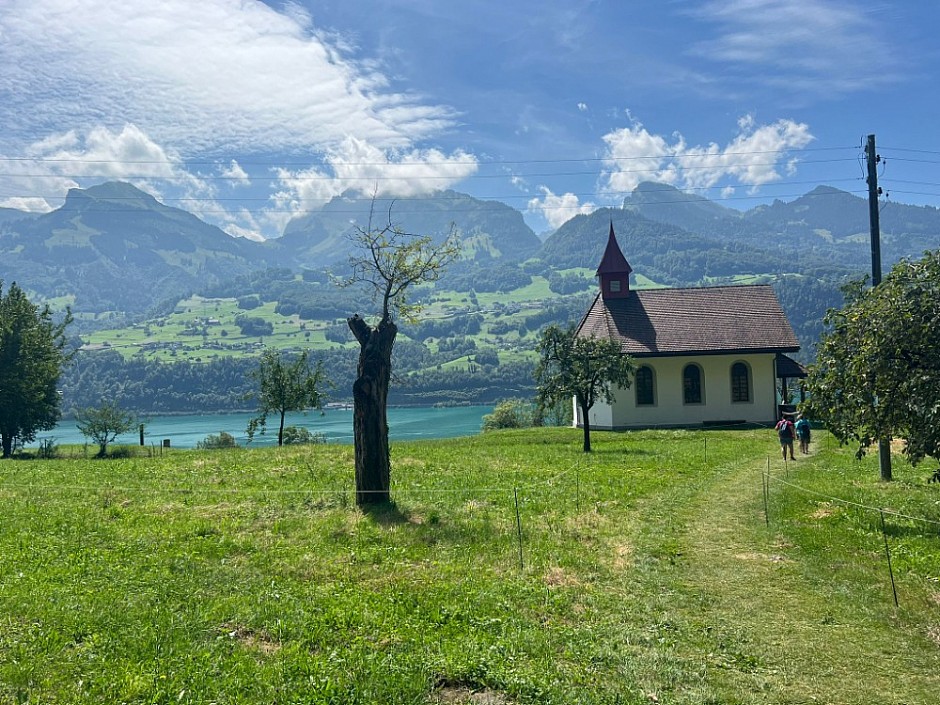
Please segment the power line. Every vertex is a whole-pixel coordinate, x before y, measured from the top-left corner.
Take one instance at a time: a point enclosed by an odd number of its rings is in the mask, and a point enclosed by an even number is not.
[[[494,160],[489,159],[482,161],[478,159],[431,161],[421,161],[419,166],[491,164],[495,165],[573,163],[597,163],[660,159],[664,160],[712,158],[719,157],[764,154],[791,154],[855,150],[856,146],[842,147],[785,148],[769,150],[752,150],[692,153],[674,153],[620,157],[609,156],[538,159]],[[116,164],[171,164],[169,160],[90,159],[78,157],[8,157],[0,156],[0,162]],[[238,159],[230,156],[201,160],[180,160],[181,164],[192,166],[202,165],[209,166],[220,166],[234,161],[242,166],[305,166],[316,160],[294,161],[264,161],[248,159]],[[348,162],[319,160],[335,166],[417,166],[407,162]]]
[[[441,180],[504,179],[510,176],[518,178],[537,178],[567,176],[597,176],[597,170],[585,171],[563,171],[520,173],[470,174],[458,177],[452,174],[430,175],[368,175],[358,176],[329,174],[307,175],[290,175],[290,181],[357,181],[378,182],[414,178],[425,180]],[[170,180],[178,178],[180,174],[128,174],[74,173],[57,172],[51,173],[21,173],[6,171],[0,173],[0,177],[21,178],[60,178],[83,179],[91,178],[148,179]],[[779,162],[746,162],[674,166],[669,169],[674,171],[719,170],[724,172],[761,167],[777,167]],[[272,176],[197,175],[203,181],[271,181]],[[413,164],[390,163],[370,165],[356,164],[339,165],[344,168],[353,168],[371,166],[392,167],[403,167],[422,169],[433,164],[429,163]],[[611,173],[622,174],[656,174],[666,167],[660,166],[638,169],[619,169]],[[801,161],[799,165],[823,164],[856,161],[856,157]],[[656,157],[637,157],[630,159],[647,160]],[[455,163],[441,163],[441,165],[452,165]],[[335,169],[337,165],[328,165]]]
[[[161,203],[238,202],[268,202],[272,200],[270,196],[256,197],[199,197],[188,196],[184,197],[163,197],[157,200]],[[432,196],[383,196],[379,198],[388,199],[392,198],[397,202],[434,200],[439,201],[463,201],[468,197],[464,194],[457,194],[450,196],[441,194]],[[679,188],[665,185],[661,188],[648,188],[643,190],[643,194],[662,193],[674,193],[678,191],[685,193],[692,191],[705,192],[724,189],[722,185]],[[818,184],[819,180],[807,180],[803,181],[781,181],[769,183],[760,183],[740,182],[735,184],[735,188],[751,188],[767,186],[784,187]],[[509,194],[505,195],[473,195],[476,200],[529,200],[533,198],[533,194]],[[580,198],[598,198],[611,195],[605,192],[594,191],[590,192],[565,192]],[[107,196],[106,201],[134,201],[139,200],[138,196]],[[827,179],[826,184],[850,182],[858,183],[861,178],[843,178],[839,179]],[[58,194],[34,194],[34,197],[48,199],[63,198]],[[686,202],[682,199],[658,201],[651,205],[680,202]],[[369,195],[351,199],[370,202],[373,198]],[[925,185],[940,185],[921,182],[899,182],[895,183],[909,183]],[[748,196],[740,198],[765,198],[762,196]],[[723,197],[719,196],[708,200],[715,200]]]
[[[275,214],[279,213],[296,215],[322,212],[322,207],[315,208],[241,208],[240,212]],[[482,210],[500,210],[507,205],[501,201],[522,198],[518,196],[505,196],[493,201],[488,201],[484,205],[467,208],[456,207],[448,209],[448,213],[478,212]],[[584,202],[576,205],[550,205],[542,204],[525,206],[530,211],[578,211],[591,203]],[[746,196],[722,196],[707,200],[714,202],[747,201],[758,202],[767,201],[767,196],[754,195]],[[240,214],[221,208],[202,208],[193,210],[192,215],[230,215],[234,216]],[[857,195],[867,193],[863,188],[854,190],[812,195],[816,197],[825,197],[836,196],[846,193]],[[329,214],[346,215],[361,214],[361,209],[330,209]],[[775,194],[774,199],[794,199],[808,196],[804,193],[790,193],[788,194]],[[688,203],[688,199],[659,200],[650,205],[667,205],[677,203]],[[110,208],[107,213],[138,213],[141,209],[127,208]],[[54,212],[68,213],[81,212],[82,208],[63,207],[54,209]],[[424,212],[405,208],[395,210],[395,215]],[[414,198],[394,198],[395,202],[411,200],[418,203],[430,199]],[[619,210],[620,206],[599,206],[595,204],[594,208],[611,208]],[[370,201],[371,197],[353,199],[362,202]],[[913,194],[918,192],[893,191],[894,193]],[[918,194],[922,195],[940,195],[940,194]],[[536,197],[525,196],[531,200]]]

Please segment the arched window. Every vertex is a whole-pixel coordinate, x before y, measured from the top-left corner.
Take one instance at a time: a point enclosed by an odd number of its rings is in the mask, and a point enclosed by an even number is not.
[[[732,402],[751,402],[751,396],[750,371],[747,364],[739,361],[733,364],[731,368],[731,398]]]
[[[699,404],[703,403],[703,374],[701,368],[695,364],[688,364],[683,371],[683,400],[685,404]]]
[[[636,398],[636,406],[655,405],[655,391],[654,374],[651,367],[643,365],[636,370],[635,380]]]

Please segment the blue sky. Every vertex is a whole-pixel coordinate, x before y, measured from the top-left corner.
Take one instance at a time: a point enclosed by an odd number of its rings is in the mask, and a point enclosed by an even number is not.
[[[340,193],[396,195],[402,199],[448,188],[517,207],[537,232],[549,231],[577,213],[618,203],[641,181],[660,181],[744,210],[777,197],[788,201],[822,183],[865,195],[862,142],[872,132],[886,161],[879,177],[890,201],[940,206],[940,137],[937,133],[940,7],[932,1],[738,0],[435,2],[428,0],[323,1],[185,0],[116,3],[111,0],[3,0],[0,14],[0,205],[41,211],[60,206],[67,189],[122,178],[241,237],[276,237],[290,218],[316,209]]]

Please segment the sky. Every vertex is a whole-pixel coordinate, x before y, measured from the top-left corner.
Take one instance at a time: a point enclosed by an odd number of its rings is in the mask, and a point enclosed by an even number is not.
[[[621,204],[639,182],[658,181],[744,211],[777,198],[789,201],[823,184],[866,196],[864,141],[874,133],[882,159],[878,178],[887,202],[940,206],[940,42],[940,5],[932,0],[597,0],[484,0],[456,3],[425,0],[160,0],[0,0],[0,206],[43,212],[62,206],[67,191],[111,180],[129,181],[171,206],[187,209],[235,236],[263,239],[279,236],[290,219],[318,209],[335,197],[396,196],[396,209],[407,210],[408,199],[447,189],[516,207],[538,234],[549,232],[576,214]]]

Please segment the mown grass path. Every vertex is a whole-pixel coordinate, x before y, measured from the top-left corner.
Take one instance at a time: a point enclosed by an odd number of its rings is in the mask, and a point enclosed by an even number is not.
[[[714,651],[704,655],[709,668],[707,680],[725,702],[783,703],[940,703],[940,652],[919,612],[894,608],[884,555],[878,542],[869,542],[867,549],[850,557],[837,532],[825,526],[840,510],[817,496],[780,497],[792,488],[770,483],[769,527],[765,521],[761,479],[768,461],[748,458],[720,473],[683,511],[683,527],[676,536],[683,549],[682,575],[685,617],[708,635]],[[824,452],[792,462],[787,474],[775,455],[770,462],[771,473],[793,484],[812,485],[812,475],[826,472],[831,458]],[[825,547],[820,551],[795,539],[791,530],[794,523],[814,532]],[[856,579],[858,567],[870,569],[868,583]],[[910,588],[905,601],[917,601]]]

